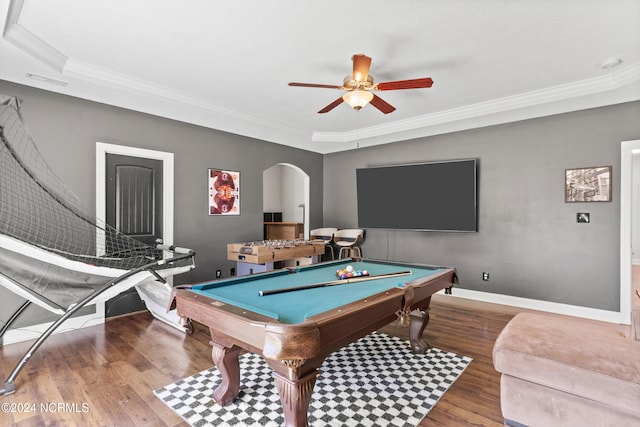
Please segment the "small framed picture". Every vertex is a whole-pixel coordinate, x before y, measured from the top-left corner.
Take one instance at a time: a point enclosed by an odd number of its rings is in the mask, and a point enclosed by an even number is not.
[[[611,184],[612,166],[603,166],[601,167],[593,167],[570,169],[565,169],[565,202],[569,203],[578,202],[610,202],[612,198],[612,188]]]
[[[219,169],[208,169],[208,201],[209,215],[240,215],[240,172],[236,171],[223,170]]]

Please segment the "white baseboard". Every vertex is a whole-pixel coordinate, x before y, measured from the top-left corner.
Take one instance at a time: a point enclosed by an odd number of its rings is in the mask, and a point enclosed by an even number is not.
[[[505,295],[458,288],[454,287],[452,296],[456,297],[491,303],[542,311],[573,316],[612,323],[629,325],[628,317],[622,316],[620,312],[615,312],[604,310],[571,305]]]

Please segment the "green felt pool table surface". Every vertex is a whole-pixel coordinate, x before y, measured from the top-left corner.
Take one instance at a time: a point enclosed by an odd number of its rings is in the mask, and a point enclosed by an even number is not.
[[[240,390],[240,370],[238,357],[244,350],[262,355],[273,371],[286,425],[298,427],[308,426],[307,415],[311,395],[320,367],[327,356],[338,349],[396,320],[409,328],[409,345],[414,353],[425,353],[430,347],[422,335],[429,321],[428,310],[432,294],[441,290],[449,290],[457,282],[455,268],[420,265],[396,262],[339,260],[331,262],[240,277],[206,282],[172,290],[172,305],[182,318],[202,323],[208,327],[211,335],[212,360],[223,376],[213,393],[213,399],[220,405],[229,405],[238,397]],[[337,280],[336,272],[348,265],[357,270],[367,270],[371,276],[386,275],[410,270],[410,274],[261,296],[260,291],[297,287]]]
[[[281,270],[253,275],[202,283],[191,286],[193,292],[267,316],[280,323],[289,324],[301,323],[311,316],[360,300],[390,289],[404,286],[413,280],[438,273],[446,268],[390,262],[340,260],[339,261],[300,267],[290,270]],[[349,264],[356,270],[367,270],[371,276],[402,272],[410,270],[411,274],[333,286],[328,286],[270,295],[260,296],[260,291],[300,286],[337,280],[336,271],[344,268]]]

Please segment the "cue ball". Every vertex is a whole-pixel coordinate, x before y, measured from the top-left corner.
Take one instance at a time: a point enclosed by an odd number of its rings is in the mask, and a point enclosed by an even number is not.
[[[354,270],[354,268],[350,265],[349,264],[346,268],[346,271],[350,273],[352,273]]]

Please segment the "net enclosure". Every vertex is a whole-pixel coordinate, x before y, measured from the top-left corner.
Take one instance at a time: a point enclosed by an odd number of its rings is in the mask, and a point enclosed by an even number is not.
[[[52,171],[41,156],[20,113],[20,100],[16,97],[0,95],[0,285],[24,299],[8,318],[4,313],[0,318],[0,345],[4,335],[27,307],[33,304],[59,316],[36,340],[6,379],[0,393],[5,395],[15,392],[15,380],[20,371],[40,345],[65,321],[85,306],[104,302],[134,286],[152,313],[161,320],[177,325],[178,315],[166,314],[171,290],[166,278],[192,270],[195,266],[195,252],[189,249],[171,246],[144,244],[97,220],[95,215],[90,215],[78,198]]]

